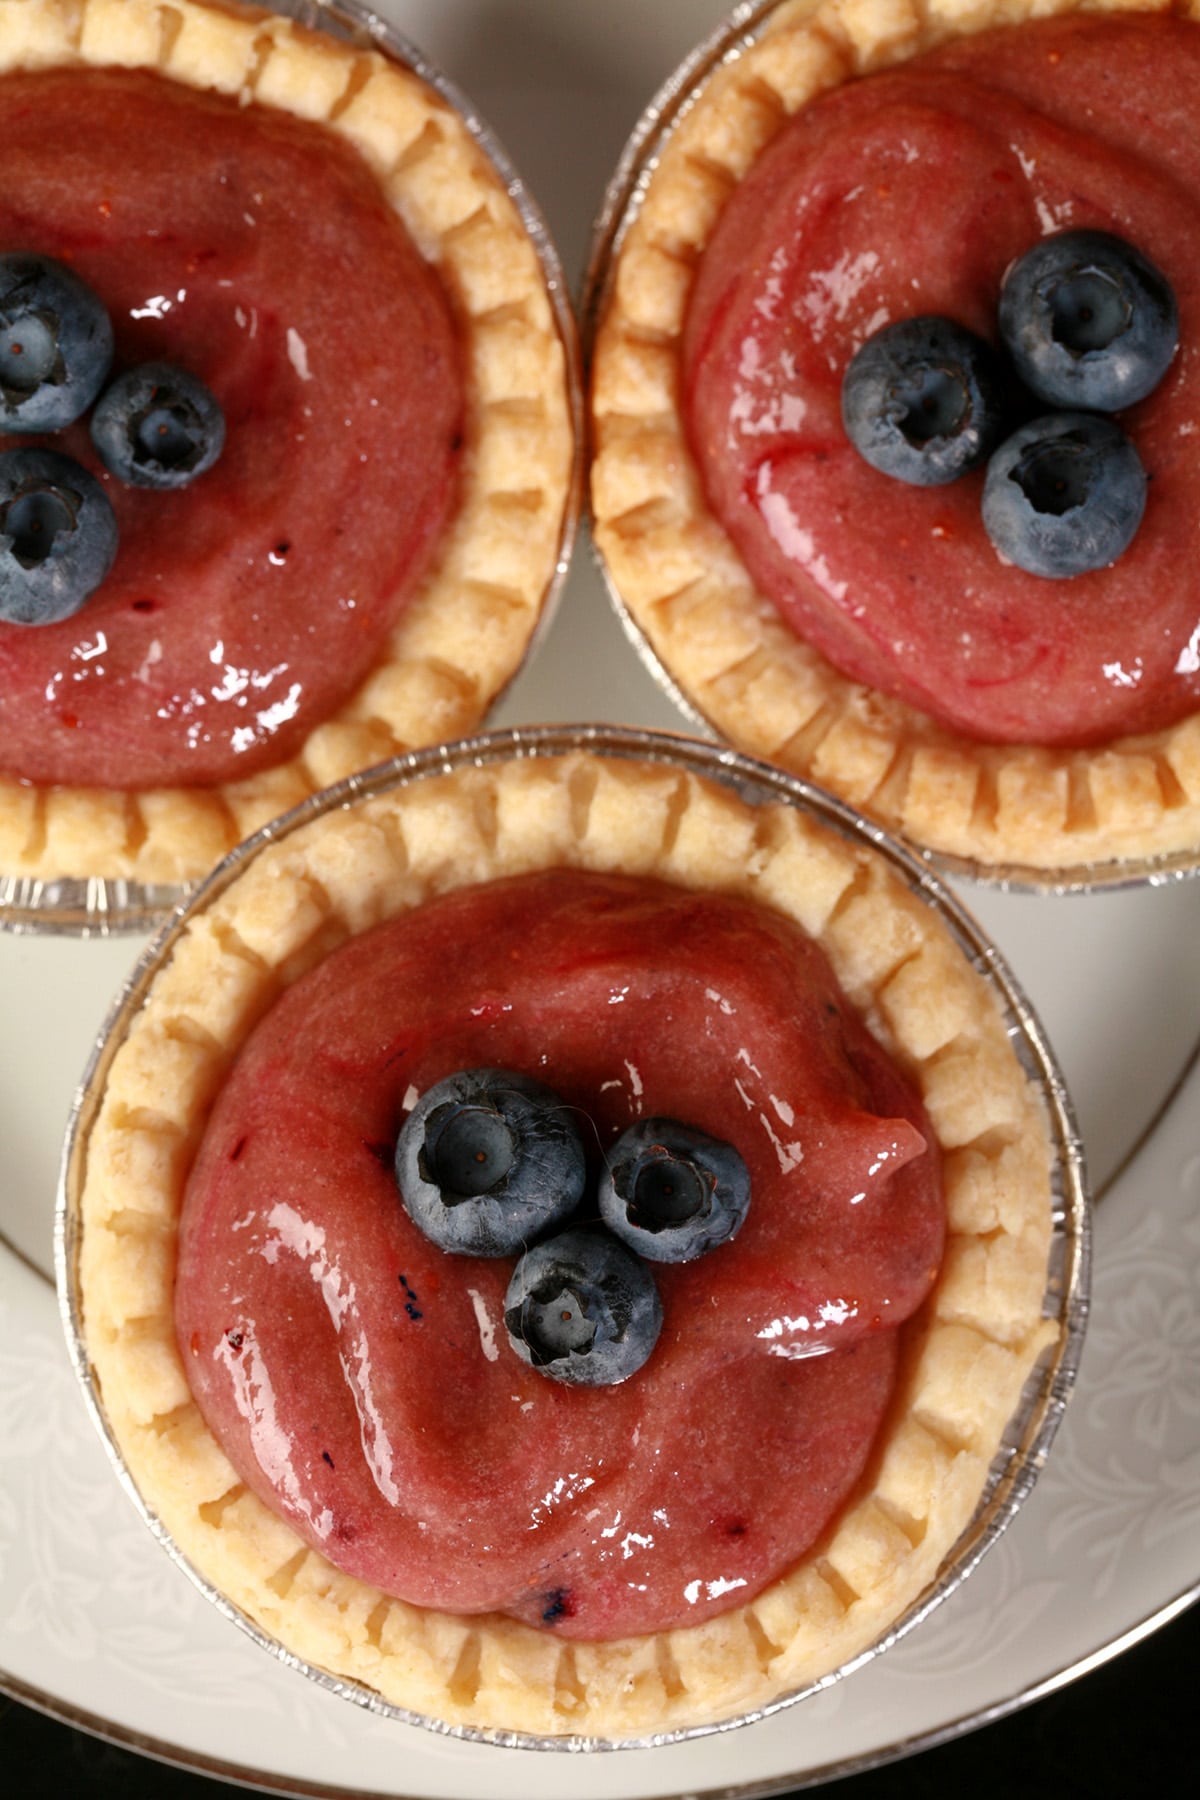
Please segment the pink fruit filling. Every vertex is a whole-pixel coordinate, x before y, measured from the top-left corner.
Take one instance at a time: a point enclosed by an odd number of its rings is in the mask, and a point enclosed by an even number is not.
[[[1178,19],[1091,16],[1030,23],[964,39],[819,98],[784,127],[731,198],[699,269],[684,345],[687,422],[709,501],[758,585],[791,627],[845,673],[979,739],[1084,745],[1170,725],[1200,703],[1200,588],[1192,539],[1200,492],[1200,360],[1200,28]],[[839,416],[842,375],[856,348],[882,325],[906,316],[941,312],[996,343],[996,304],[1006,266],[1050,231],[1094,226],[1128,238],[1168,275],[1179,303],[1182,348],[1156,392],[1121,416],[1151,479],[1144,521],[1132,545],[1111,568],[1053,583],[1002,563],[980,524],[981,469],[945,487],[917,489],[875,472],[849,444]]]
[[[849,1006],[822,951],[786,919],[744,901],[631,879],[555,870],[455,892],[349,942],[281,996],[247,1041],[219,1097],[186,1190],[175,1303],[178,1339],[198,1403],[243,1480],[343,1570],[411,1602],[467,1613],[492,1609],[592,1640],[694,1623],[750,1598],[812,1545],[854,1490],[891,1402],[901,1327],[936,1279],[945,1232],[939,1156],[916,1092]],[[514,1260],[453,1256],[425,1240],[400,1206],[391,1166],[398,1127],[422,1090],[457,1069],[488,1064],[522,1071],[550,1084],[578,1113],[595,1162],[634,1117],[667,1114],[736,1143],[752,1174],[750,1212],[737,1238],[692,1263],[654,1266],[665,1312],[661,1337],[643,1368],[616,1387],[566,1387],[523,1364],[507,1341],[502,1303]]]
[[[0,131],[6,174],[0,197],[0,250],[44,253],[66,261],[106,303],[116,331],[115,373],[144,361],[177,361],[210,386],[224,409],[228,438],[219,463],[187,488],[165,494],[126,487],[102,471],[84,423],[40,441],[77,458],[102,479],[116,512],[121,541],[112,574],[72,620],[33,628],[0,623],[0,772],[34,781],[124,788],[223,782],[286,759],[370,672],[436,547],[455,505],[464,402],[459,353],[448,302],[361,158],[330,132],[280,112],[193,90],[146,72],[69,70],[7,75],[0,81]],[[0,438],[0,450],[35,440]]]

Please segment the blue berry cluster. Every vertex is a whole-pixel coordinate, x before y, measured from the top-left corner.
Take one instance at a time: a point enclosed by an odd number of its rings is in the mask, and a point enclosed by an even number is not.
[[[675,1120],[639,1119],[622,1134],[607,1157],[595,1197],[599,1218],[584,1216],[588,1163],[574,1114],[551,1088],[522,1074],[486,1067],[457,1072],[428,1089],[407,1117],[395,1147],[395,1174],[403,1206],[426,1237],[454,1255],[519,1256],[505,1296],[505,1323],[512,1348],[524,1361],[554,1379],[574,1385],[614,1385],[636,1372],[650,1356],[662,1325],[662,1304],[648,1262],[688,1262],[730,1240],[740,1228],[750,1203],[750,1176],[734,1147]]]
[[[53,434],[80,419],[94,406],[90,426],[93,445],[107,470],[127,485],[161,490],[182,487],[213,465],[223,448],[225,428],[220,406],[208,389],[185,370],[165,363],[146,364],[122,373],[106,387],[114,352],[112,324],[100,299],[70,268],[50,258],[25,252],[0,256],[0,433]],[[23,625],[50,624],[74,615],[107,576],[117,552],[118,532],[113,509],[100,483],[74,459],[50,450],[24,447],[0,453],[0,619]]]
[[[1147,477],[1135,447],[1111,415],[1143,400],[1161,381],[1179,345],[1176,299],[1165,276],[1135,247],[1107,232],[1077,229],[1047,237],[1013,264],[1004,278],[998,306],[998,330],[1008,361],[978,336],[938,314],[901,320],[869,337],[848,365],[842,387],[842,419],[851,442],[872,466],[896,479],[923,486],[938,485],[987,463],[982,503],[984,527],[1002,558],[1033,574],[1061,579],[1111,565],[1130,544],[1144,513]]]

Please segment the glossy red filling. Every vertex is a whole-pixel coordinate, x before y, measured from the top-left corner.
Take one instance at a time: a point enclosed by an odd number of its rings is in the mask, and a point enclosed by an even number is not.
[[[787,920],[743,901],[616,877],[557,871],[461,890],[349,942],[281,997],[248,1040],[222,1091],[187,1187],[175,1303],[178,1339],[200,1408],[245,1481],[341,1568],[412,1602],[466,1612],[497,1609],[577,1638],[605,1638],[692,1623],[749,1599],[811,1546],[856,1487],[892,1397],[899,1333],[935,1279],[945,1233],[939,1157],[916,1093],[849,1007],[822,952]],[[400,1206],[390,1165],[399,1125],[421,1091],[450,1071],[489,1063],[546,1080],[580,1115],[594,1161],[635,1116],[667,1113],[736,1143],[752,1173],[751,1210],[737,1238],[693,1263],[654,1268],[666,1314],[660,1341],[640,1372],[613,1388],[565,1388],[522,1363],[506,1339],[502,1302],[514,1260],[453,1257],[423,1238]]]
[[[464,404],[459,352],[447,299],[360,157],[325,128],[141,72],[56,71],[0,79],[5,178],[0,194],[0,250],[32,250],[66,260],[106,302],[116,330],[115,371],[147,360],[179,361],[210,386],[225,410],[227,440],[220,462],[186,489],[165,493],[128,488],[102,472],[83,424],[48,439],[1,438],[0,450],[37,440],[67,451],[102,477],[117,515],[121,542],[112,574],[72,620],[29,628],[0,623],[0,771],[36,781],[129,788],[222,782],[287,759],[367,676],[435,550],[455,506]]]
[[[758,585],[792,627],[845,673],[979,739],[1083,745],[1166,726],[1192,712],[1200,699],[1200,590],[1192,527],[1200,497],[1200,29],[1177,19],[1088,17],[1029,23],[955,41],[896,69],[847,84],[811,104],[786,125],[730,200],[700,267],[685,337],[687,421],[709,500]],[[995,342],[997,297],[1007,264],[1050,231],[1095,226],[1129,238],[1169,276],[1179,303],[1182,347],[1156,393],[1121,417],[1150,477],[1145,519],[1131,547],[1109,570],[1046,581],[1002,563],[980,524],[981,470],[945,487],[918,489],[878,474],[851,447],[839,418],[842,375],[856,348],[882,324],[919,313],[944,313]]]

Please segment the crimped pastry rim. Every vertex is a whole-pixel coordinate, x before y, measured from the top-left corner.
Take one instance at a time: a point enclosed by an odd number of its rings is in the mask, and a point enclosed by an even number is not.
[[[1065,1090],[1036,1020],[998,955],[971,919],[921,864],[844,806],[784,772],[716,748],[673,736],[596,726],[570,730],[550,728],[487,734],[448,749],[415,753],[367,776],[350,778],[330,794],[307,802],[286,818],[268,826],[230,856],[187,906],[180,908],[135,969],[98,1042],[76,1104],[63,1158],[56,1236],[56,1263],[61,1307],[70,1351],[90,1408],[124,1485],[161,1541],[206,1595],[264,1646],[339,1693],[379,1712],[456,1736],[529,1748],[640,1747],[693,1736],[757,1719],[823,1687],[901,1637],[951,1590],[997,1537],[1031,1487],[1056,1428],[1075,1373],[1086,1306],[1088,1227],[1082,1156]],[[90,1345],[83,1316],[90,1283],[93,1310],[104,1305],[102,1280],[79,1264],[89,1230],[107,1232],[96,1211],[87,1162],[104,1101],[100,1090],[131,1031],[137,1033],[143,1005],[157,980],[171,980],[163,964],[196,921],[254,874],[255,861],[264,856],[285,870],[290,850],[307,855],[321,840],[314,834],[327,825],[343,832],[356,806],[394,797],[402,819],[406,797],[416,796],[416,844],[422,844],[432,819],[457,818],[469,835],[480,793],[470,783],[509,782],[509,816],[518,821],[516,838],[508,838],[508,849],[520,848],[521,818],[543,770],[555,782],[582,768],[601,777],[596,805],[602,827],[615,797],[620,802],[625,770],[636,788],[645,774],[650,779],[647,804],[652,815],[662,796],[663,772],[688,791],[683,816],[695,805],[700,829],[724,817],[723,803],[710,818],[709,791],[725,801],[734,796],[730,814],[761,807],[758,823],[776,824],[781,807],[791,825],[806,821],[801,836],[808,843],[807,824],[815,818],[818,847],[834,836],[843,842],[846,862],[853,857],[888,871],[885,887],[894,880],[929,919],[929,941],[941,947],[947,932],[969,965],[972,993],[987,994],[986,1013],[1001,996],[1006,1018],[1005,1053],[1022,1094],[1030,1071],[1038,1092],[1036,1137],[1049,1131],[1053,1166],[1044,1190],[1028,1193],[1014,1212],[1022,1233],[1036,1224],[1051,1259],[1044,1292],[1038,1277],[1037,1310],[1048,1315],[1040,1321],[1025,1317],[1002,1377],[1011,1404],[1025,1386],[1015,1433],[1007,1429],[988,1441],[984,1455],[973,1446],[957,1479],[974,1481],[965,1511],[961,1494],[952,1496],[958,1512],[950,1538],[936,1540],[938,1551],[953,1543],[955,1561],[933,1584],[923,1578],[881,1622],[873,1619],[868,1641],[858,1640],[835,1667],[822,1669],[794,1687],[774,1691],[760,1679],[733,1716],[724,1716],[718,1698],[704,1696],[697,1717],[684,1716],[685,1708],[670,1702],[650,1730],[642,1729],[615,1702],[607,1713],[602,1706],[575,1731],[555,1715],[548,1730],[544,1703],[531,1718],[497,1716],[495,1696],[486,1694],[475,1714],[461,1706],[411,1705],[393,1691],[383,1696],[351,1666],[334,1667],[297,1641],[291,1629],[278,1634],[274,1619],[265,1621],[241,1600],[230,1600],[213,1574],[193,1565],[191,1545],[179,1546],[172,1519],[163,1520],[162,1493],[144,1485],[146,1477],[128,1415],[105,1403],[105,1356],[95,1331]],[[981,1353],[981,1331],[962,1323],[973,1307],[988,1306],[984,1293],[991,1251],[984,1249],[980,1231],[962,1231],[961,1224],[952,1234],[937,1291],[936,1316],[905,1364],[909,1371],[925,1366],[926,1343],[939,1334],[956,1356],[970,1337],[972,1354]],[[544,1635],[487,1615],[459,1623],[462,1630],[485,1638],[485,1668],[489,1646],[503,1662],[513,1634]],[[837,1526],[833,1544],[823,1547],[837,1564],[837,1542],[844,1523],[877,1508],[878,1495],[891,1506],[883,1485],[857,1500]],[[431,892],[485,877],[457,869],[448,875],[443,862]],[[993,1017],[968,1057],[976,1082],[975,1064],[1000,1021]],[[673,1643],[690,1636],[706,1643],[713,1633],[702,1625],[666,1635]],[[1014,1130],[1027,1136],[1033,1127],[1021,1101]],[[913,1425],[907,1413],[888,1438],[888,1449]],[[615,862],[593,860],[585,842],[580,866],[618,866]],[[294,888],[312,880],[312,868],[302,860]],[[973,1503],[986,1474],[988,1501],[981,1511]],[[955,1194],[973,1185],[966,1177],[948,1178]],[[900,964],[881,984],[886,989],[897,976],[903,982],[904,954]],[[774,1583],[745,1610],[759,1609],[776,1588]],[[717,881],[692,881],[691,886],[729,885],[727,869]],[[284,1533],[294,1549],[300,1542],[276,1520],[274,1534]],[[637,833],[629,848],[635,860],[645,848]],[[603,783],[612,769],[621,772],[607,794]],[[990,1226],[1000,1238],[1016,1235],[992,1221]],[[852,883],[838,895],[857,905]],[[876,1016],[871,1022],[888,1039],[888,1027]],[[196,1021],[196,1042],[204,1040],[207,1027]],[[503,855],[496,874],[514,872]],[[313,1551],[301,1561],[327,1566]],[[934,1050],[925,1060],[935,1070],[940,1053]],[[430,804],[425,824],[420,824],[422,802]],[[392,910],[403,911],[406,901],[393,898]],[[513,1704],[510,1690],[501,1693],[505,1707]],[[623,1645],[649,1644],[652,1640],[623,1640]],[[1041,1150],[1033,1149],[1033,1163],[1040,1167]],[[835,967],[845,980],[846,972],[834,954]],[[825,879],[818,856],[817,885]],[[937,978],[944,981],[947,972],[937,964]],[[173,1346],[173,1330],[168,1313],[166,1326]],[[447,813],[443,810],[457,791],[458,798]],[[744,1668],[737,1678],[744,1685],[749,1678]],[[860,1007],[868,1004],[852,992],[851,997]],[[1026,1281],[1025,1301],[1028,1306],[1032,1294]],[[427,850],[416,849],[417,866]],[[334,1577],[344,1591],[347,1577]],[[768,858],[765,880],[775,864]],[[960,1102],[950,1099],[951,1116]],[[420,1613],[395,1602],[403,1612]],[[975,1151],[963,1152],[968,1165]],[[663,873],[657,864],[645,872]],[[786,887],[786,872],[776,871]],[[695,858],[695,844],[686,854]]]
[[[1065,14],[1163,13],[1200,22],[1198,0],[748,0],[667,79],[626,145],[595,225],[582,311],[591,439],[590,524],[600,571],[626,635],[665,691],[689,718],[747,753],[779,762],[867,812],[945,872],[990,885],[1052,895],[1164,882],[1200,873],[1200,710],[1172,727],[1083,750],[976,744],[910,706],[847,679],[785,626],[746,575],[735,549],[706,507],[677,412],[668,431],[671,475],[651,469],[645,483],[646,512],[659,501],[679,514],[657,535],[667,567],[700,566],[706,571],[677,592],[680,577],[657,578],[633,537],[623,542],[621,511],[603,498],[608,467],[620,478],[627,447],[637,450],[637,414],[596,397],[626,347],[640,338],[677,357],[689,282],[685,266],[702,252],[709,230],[699,207],[685,246],[644,221],[665,161],[676,181],[688,158],[672,140],[711,105],[728,109],[741,69],[750,68],[743,116],[757,130],[752,83],[770,87],[779,122],[828,88],[905,60],[953,36]],[[678,281],[681,319],[675,323],[673,293],[653,330],[630,318],[617,292],[621,257],[632,238],[641,253],[678,261],[662,292]],[[752,62],[775,35],[803,45],[792,94]],[[710,643],[693,659],[686,599],[692,590],[705,637],[728,630],[731,648],[723,668]],[[1089,792],[1094,822],[1077,829],[1069,820],[1083,788]],[[726,162],[713,155],[723,180],[738,181]],[[646,414],[645,442],[664,420]],[[750,665],[742,693],[739,663]]]
[[[321,787],[404,751],[477,728],[539,643],[553,617],[571,558],[583,490],[582,408],[577,330],[564,273],[545,221],[500,144],[457,87],[407,37],[354,0],[0,0],[0,71],[49,66],[153,66],[165,79],[263,100],[335,130],[361,152],[426,260],[435,264],[449,295],[462,342],[471,451],[461,504],[428,573],[381,649],[380,661],[330,717],[317,723],[296,756],[245,779],[197,789],[116,790],[44,786],[0,776],[0,928],[74,935],[148,930],[235,844]],[[442,141],[413,158],[413,114]],[[212,21],[226,20],[232,37],[210,49],[201,35]],[[21,24],[28,38],[17,58],[5,53],[5,33]],[[189,29],[197,33],[197,67],[178,67]],[[325,112],[312,111],[303,83],[311,71]],[[436,191],[461,177],[461,198]],[[249,86],[233,87],[240,56]],[[27,25],[40,17],[44,42]],[[392,97],[401,117],[385,116]]]

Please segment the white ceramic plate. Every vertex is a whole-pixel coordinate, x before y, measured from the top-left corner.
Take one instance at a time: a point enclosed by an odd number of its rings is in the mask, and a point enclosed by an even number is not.
[[[1097,1189],[1093,1319],[1076,1393],[1046,1469],[1024,1511],[968,1582],[911,1638],[831,1691],[751,1728],[664,1749],[571,1759],[570,1788],[577,1800],[619,1800],[787,1787],[930,1741],[1028,1698],[1136,1636],[1200,1588],[1200,1317],[1194,1304],[1200,1273],[1200,882],[1059,899],[963,890],[1038,1007],[1071,1086]],[[207,1604],[158,1548],[117,1485],[71,1375],[48,1276],[59,1144],[77,1079],[111,998],[143,943],[133,938],[90,941],[0,935],[0,1232],[13,1249],[0,1251],[0,1685],[202,1768],[296,1790],[466,1800],[559,1800],[565,1781],[560,1758],[464,1744],[377,1719],[322,1692],[262,1652]],[[593,213],[620,148],[652,91],[723,13],[719,0],[383,0],[379,7],[475,99],[544,208],[570,274],[583,269]],[[494,723],[604,719],[677,729],[681,721],[630,650],[585,553],[578,553],[554,628]]]

